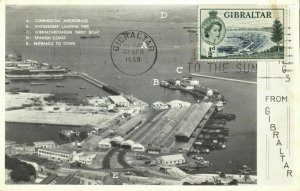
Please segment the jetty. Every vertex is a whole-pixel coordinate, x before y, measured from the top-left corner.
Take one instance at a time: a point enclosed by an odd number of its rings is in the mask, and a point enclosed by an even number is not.
[[[125,92],[123,92],[103,82],[96,79],[85,73],[81,73],[73,72],[71,73],[65,74],[66,77],[77,77],[82,79],[97,87],[101,88],[106,91],[112,94],[117,95],[125,94]]]

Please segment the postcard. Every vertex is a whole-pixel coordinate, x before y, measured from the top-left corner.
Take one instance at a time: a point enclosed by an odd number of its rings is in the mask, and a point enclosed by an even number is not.
[[[88,190],[175,189],[198,189],[204,187],[209,190],[231,189],[233,185],[242,190],[272,190],[278,186],[286,190],[299,190],[299,166],[297,162],[299,155],[299,90],[299,2],[292,0],[280,3],[266,1],[254,2],[236,2],[227,0],[222,4],[206,2],[169,2],[165,4],[148,2],[144,4],[139,2],[72,2],[67,1],[43,3],[22,1],[2,1],[2,50],[3,92],[2,139],[4,144],[2,148],[1,190],[51,190],[55,189]]]

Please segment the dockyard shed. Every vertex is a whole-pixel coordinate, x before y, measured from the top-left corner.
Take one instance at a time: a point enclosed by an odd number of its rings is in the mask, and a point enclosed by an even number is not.
[[[112,138],[110,142],[113,147],[120,147],[122,143],[124,140],[122,137],[118,136],[116,137],[113,138],[113,140]]]
[[[99,142],[98,143],[98,147],[101,149],[107,149],[111,148],[112,144],[111,146],[110,140],[111,139],[108,138],[104,139]]]
[[[191,107],[190,114],[185,121],[185,123],[181,123],[178,131],[176,132],[175,137],[176,141],[179,142],[188,142],[188,141],[197,127],[198,125],[204,117],[205,115],[209,110],[213,104],[209,102],[202,102],[199,104],[195,104]]]
[[[181,154],[178,154],[174,155],[169,155],[158,157],[157,160],[158,164],[165,165],[172,165],[181,164],[185,163],[185,159],[183,155]]]

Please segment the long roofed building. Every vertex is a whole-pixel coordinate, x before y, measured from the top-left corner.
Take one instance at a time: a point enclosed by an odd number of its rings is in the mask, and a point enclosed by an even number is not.
[[[213,104],[210,102],[202,102],[202,103],[195,105],[195,109],[191,111],[190,115],[181,123],[180,122],[179,127],[177,132],[175,135],[176,141],[181,142],[187,142],[201,121],[209,110]]]

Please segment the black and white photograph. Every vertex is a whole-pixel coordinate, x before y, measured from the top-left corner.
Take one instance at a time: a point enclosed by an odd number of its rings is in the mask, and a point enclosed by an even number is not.
[[[259,159],[259,150],[269,152],[270,147],[287,148],[288,139],[282,137],[281,131],[288,134],[290,130],[284,130],[280,127],[258,125],[258,117],[263,115],[264,119],[275,120],[273,107],[258,109],[258,84],[263,82],[262,88],[266,91],[276,85],[267,81],[273,75],[267,72],[273,68],[272,63],[265,64],[262,60],[239,59],[245,55],[255,54],[251,40],[247,39],[252,33],[263,39],[259,31],[242,32],[246,37],[233,37],[241,41],[240,46],[251,50],[231,59],[203,59],[199,57],[201,49],[198,44],[202,37],[201,27],[205,27],[200,18],[201,5],[194,4],[136,5],[62,5],[6,4],[5,9],[5,83],[5,147],[5,170],[5,185],[68,185],[209,185],[213,186],[220,185],[257,185],[261,176],[272,176],[268,155],[264,154],[263,159]],[[272,30],[277,30],[275,43],[270,41],[270,50],[282,53],[286,51],[284,37],[285,30],[283,18],[276,26],[260,29],[265,33]],[[292,176],[292,165],[287,152],[283,158],[276,149],[276,159],[283,165],[279,167],[287,177]],[[266,102],[286,102],[285,96],[276,97],[271,94],[261,99]],[[220,16],[243,14],[236,4],[232,13],[229,8],[219,12]],[[231,33],[226,33],[223,21],[215,33],[222,33],[222,38],[232,40]],[[266,158],[267,171],[259,174],[258,161]],[[203,8],[216,20],[217,9],[212,6]],[[248,13],[247,21],[252,19],[255,9],[243,7]],[[263,142],[258,142],[259,129],[266,129],[266,133],[261,135]],[[218,50],[214,43],[210,43],[210,53]],[[265,9],[265,15],[278,14],[270,9]],[[274,143],[272,142],[277,131],[279,135]],[[284,109],[284,115],[290,115],[288,110]],[[279,68],[280,60],[276,61],[275,66]],[[261,76],[257,71],[266,70]],[[232,21],[227,16],[226,24]],[[228,50],[235,47],[222,47]],[[254,19],[265,19],[258,16]]]

